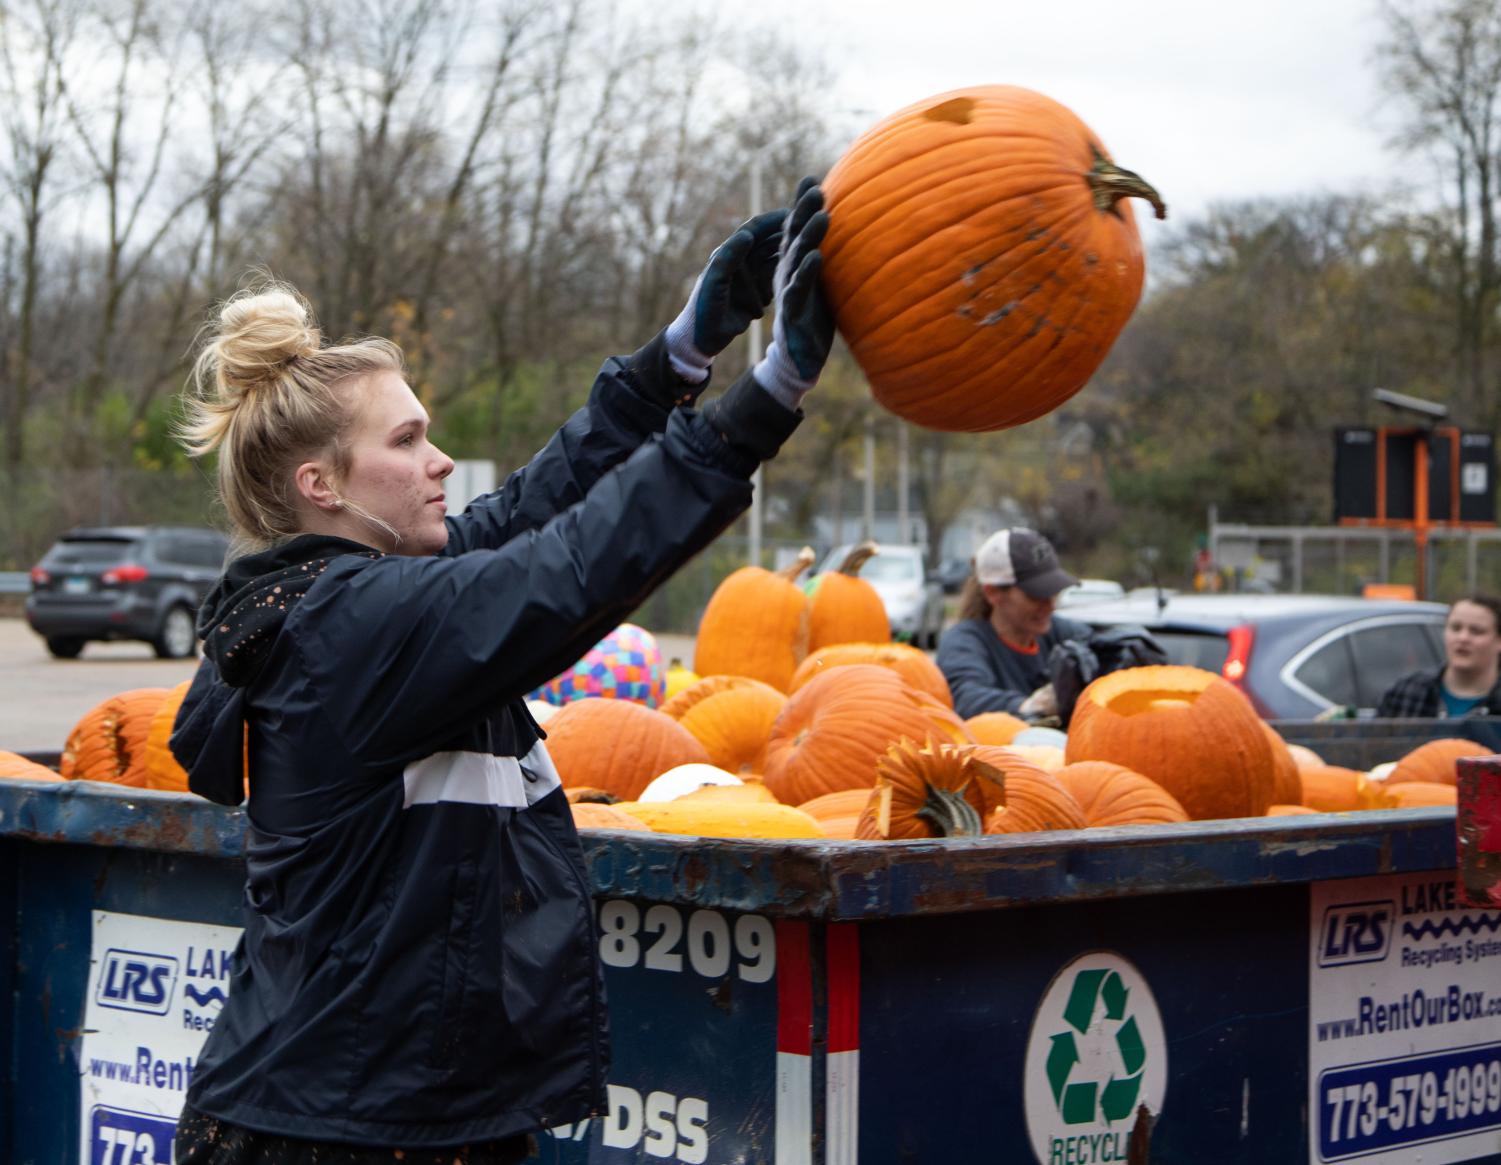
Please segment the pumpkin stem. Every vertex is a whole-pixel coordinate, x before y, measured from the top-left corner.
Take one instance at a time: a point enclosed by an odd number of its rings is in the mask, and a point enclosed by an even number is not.
[[[1136,173],[1117,166],[1104,156],[1099,150],[1094,150],[1095,164],[1084,177],[1091,190],[1096,209],[1111,213],[1120,199],[1127,197],[1139,197],[1147,199],[1153,207],[1157,219],[1166,219],[1166,207],[1156,189]]]
[[[866,561],[880,552],[877,543],[871,540],[867,540],[852,549],[837,569],[839,573],[852,576],[857,576]]]
[[[779,576],[790,582],[795,582],[798,576],[812,564],[816,558],[816,554],[810,546],[805,546],[800,550],[796,559],[787,566],[776,572]]]
[[[982,832],[982,823],[978,813],[965,799],[962,791],[942,789],[929,785],[926,803],[914,814],[918,818],[927,821],[938,837],[966,837],[979,836]]]

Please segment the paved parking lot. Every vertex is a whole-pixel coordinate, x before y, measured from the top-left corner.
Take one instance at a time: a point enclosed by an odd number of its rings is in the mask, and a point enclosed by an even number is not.
[[[58,661],[49,655],[42,640],[19,618],[0,618],[0,749],[21,752],[58,752],[75,722],[96,703],[113,694],[136,687],[169,687],[193,675],[195,660],[158,660],[149,645],[129,643],[90,643],[78,660]],[[666,635],[657,637],[665,659],[678,656],[691,664],[693,644],[691,637]]]

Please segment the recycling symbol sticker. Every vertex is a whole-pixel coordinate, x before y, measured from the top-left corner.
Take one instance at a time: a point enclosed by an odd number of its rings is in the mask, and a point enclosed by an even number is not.
[[[1128,960],[1116,953],[1100,951],[1080,956],[1063,967],[1054,977],[1037,1008],[1027,1046],[1024,1093],[1027,1122],[1034,1151],[1041,1165],[1069,1162],[1125,1161],[1131,1131],[1143,1106],[1155,1117],[1161,1110],[1167,1077],[1166,1042],[1156,1001],[1144,977]]]

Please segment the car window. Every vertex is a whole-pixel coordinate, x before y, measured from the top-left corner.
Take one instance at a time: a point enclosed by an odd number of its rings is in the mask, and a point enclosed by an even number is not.
[[[1431,637],[1423,625],[1412,623],[1391,623],[1358,629],[1348,636],[1354,659],[1360,707],[1378,707],[1382,695],[1398,678],[1415,671],[1436,667],[1441,659],[1434,651]]]
[[[156,557],[162,562],[183,565],[191,563],[188,538],[175,535],[157,535],[153,544]]]
[[[223,540],[215,538],[196,538],[191,547],[191,563],[218,571],[223,568],[227,547]]]
[[[94,540],[72,540],[56,543],[43,559],[48,566],[88,565],[98,565],[122,562],[134,554],[138,543],[132,541],[116,539],[98,539]]]
[[[1221,672],[1228,655],[1229,645],[1226,637],[1218,634],[1169,631],[1153,629],[1150,633],[1162,646],[1172,664],[1196,667],[1217,673]]]
[[[877,555],[866,562],[859,572],[861,578],[875,582],[895,582],[922,581],[923,573],[920,561],[914,556]]]
[[[1297,681],[1332,704],[1347,705],[1359,703],[1354,671],[1348,636],[1338,636],[1321,647],[1300,664],[1293,676]]]

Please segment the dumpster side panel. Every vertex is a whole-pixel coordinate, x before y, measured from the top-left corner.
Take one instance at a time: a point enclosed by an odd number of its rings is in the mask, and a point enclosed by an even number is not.
[[[21,846],[18,883],[21,904],[15,964],[18,1005],[15,1030],[16,1103],[25,1118],[14,1123],[10,1160],[47,1165],[69,1165],[77,1159],[81,1132],[81,1081],[90,1068],[82,1056],[92,951],[93,910],[237,925],[243,874],[237,862],[120,848],[61,845]]]
[[[1307,888],[1273,887],[1093,904],[1056,904],[989,914],[861,924],[859,1160],[865,1164],[972,1159],[977,1146],[1007,1147],[1004,1160],[1026,1162],[1040,1143],[1040,1163],[1128,1160],[1139,1103],[1153,1104],[1152,1089],[1165,1087],[1149,1148],[1152,1164],[1297,1162],[1306,1158]]]

